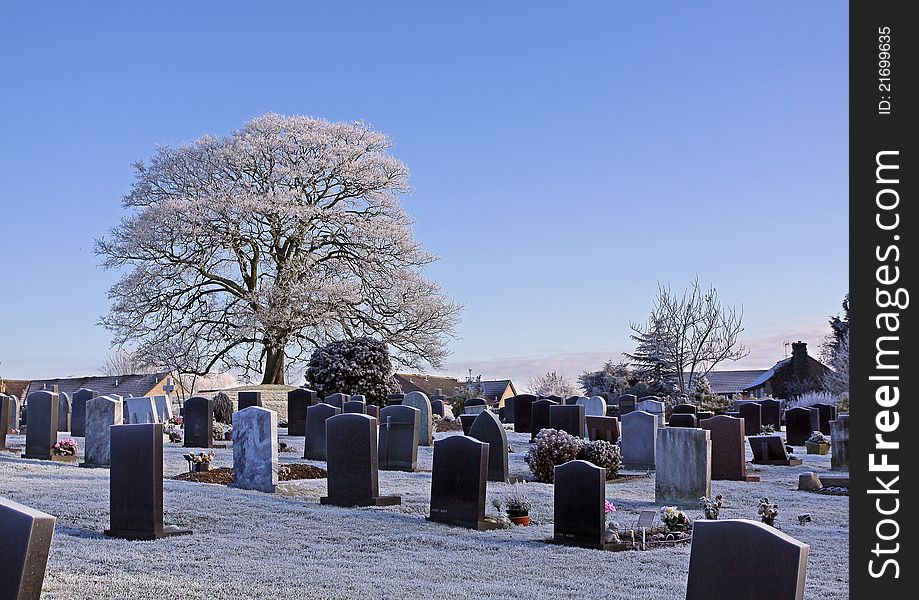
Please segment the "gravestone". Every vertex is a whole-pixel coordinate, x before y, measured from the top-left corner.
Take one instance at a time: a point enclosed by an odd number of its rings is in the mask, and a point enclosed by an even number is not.
[[[405,394],[399,393],[395,394],[389,394],[387,395],[385,404],[388,405],[400,404],[404,398]]]
[[[433,415],[430,401],[427,396],[422,392],[413,391],[406,394],[402,402],[403,405],[414,407],[420,411],[419,445],[424,446],[431,446],[433,442],[433,431],[434,427],[433,420]]]
[[[837,410],[835,405],[824,403],[817,403],[812,406],[812,408],[817,409],[819,417],[819,428],[818,430],[826,435],[830,435],[830,421],[835,420]]]
[[[471,426],[468,435],[489,445],[487,477],[488,481],[508,482],[508,440],[504,428],[496,416],[491,411],[486,411],[477,416]]]
[[[566,398],[563,403],[563,404],[568,405],[572,405],[577,404],[578,399],[581,398],[578,396],[573,396]]]
[[[695,405],[689,404],[676,404],[672,410],[672,414],[686,414],[697,415],[698,409]]]
[[[761,408],[762,422],[762,426],[771,425],[777,433],[781,430],[781,419],[783,403],[779,400],[771,399],[767,398],[759,401]]]
[[[550,428],[564,431],[573,436],[580,438],[586,436],[586,427],[585,406],[577,404],[575,405],[555,405],[549,407],[549,424]]]
[[[28,423],[26,431],[25,452],[21,457],[25,458],[51,460],[51,448],[58,442],[58,413],[59,405],[58,394],[45,390],[40,390],[29,394],[27,399]]]
[[[307,408],[305,446],[303,459],[323,461],[327,460],[327,433],[326,420],[341,413],[340,408],[324,403],[318,403]]]
[[[694,428],[698,427],[698,422],[695,414],[677,413],[671,415],[670,419],[668,423],[668,427]]]
[[[655,457],[659,428],[657,422],[658,416],[644,411],[632,411],[621,417],[622,436],[621,443],[622,464],[624,468],[635,470],[654,470],[656,462]]]
[[[252,406],[262,407],[263,405],[261,392],[257,391],[240,391],[238,394],[237,411],[240,411]]]
[[[532,427],[532,403],[538,400],[536,396],[528,394],[515,395],[514,404],[514,431],[518,433],[531,433]]]
[[[6,447],[6,438],[9,433],[11,433],[12,428],[10,424],[11,420],[12,404],[12,398],[4,394],[0,393],[0,450],[5,449]]]
[[[656,396],[648,396],[650,397],[645,397],[638,401],[636,405],[636,410],[646,412],[654,415],[658,417],[657,423],[659,428],[663,428],[665,425],[665,407],[664,403],[658,400]]]
[[[214,400],[206,397],[197,396],[188,399],[184,404],[184,438],[183,445],[187,448],[213,448]]]
[[[91,399],[85,405],[85,444],[84,461],[78,466],[85,467],[106,467],[110,466],[111,436],[111,426],[121,426],[123,422],[123,401],[104,396]]]
[[[451,436],[434,442],[433,463],[431,485],[430,514],[428,520],[479,530],[493,529],[501,526],[499,521],[485,519],[485,503],[489,457],[489,445],[472,437],[458,436]]]
[[[793,458],[789,455],[783,439],[777,434],[771,434],[767,435],[748,436],[748,440],[753,454],[753,464],[759,464],[785,466],[796,466],[802,464],[802,460]]]
[[[366,397],[361,394],[357,394],[350,397],[350,401],[356,401],[364,403],[366,406]]]
[[[41,594],[55,523],[56,517],[4,498],[0,497],[0,566],[0,598],[11,600],[39,600]]]
[[[417,459],[420,430],[420,411],[414,407],[403,405],[386,406],[380,411],[378,452],[379,470],[407,471],[412,472],[417,470]]]
[[[277,412],[258,406],[250,406],[242,410],[234,412],[232,417],[233,457],[234,481],[231,487],[274,493],[278,482],[278,453]]]
[[[400,496],[379,496],[377,420],[365,414],[341,413],[326,419],[327,481],[328,495],[320,498],[320,503],[346,507],[357,506],[384,506],[401,504]]]
[[[514,423],[515,419],[515,397],[506,398],[503,409],[504,411],[503,422],[508,423]]]
[[[635,410],[636,410],[637,398],[634,394],[623,394],[618,397],[617,402],[619,409],[619,414],[620,418],[624,415]]]
[[[759,435],[762,429],[762,413],[761,404],[754,402],[748,402],[739,405],[739,417],[744,420],[745,430],[745,435],[750,436]]]
[[[540,430],[550,427],[549,411],[550,407],[558,405],[556,402],[548,399],[541,399],[531,403],[531,440],[535,439]]]
[[[14,395],[7,396],[10,402],[10,409],[8,414],[9,418],[8,423],[8,431],[20,429],[21,411],[21,407],[19,399]]]
[[[585,409],[585,416],[606,416],[606,400],[599,396],[592,396],[588,398],[584,397],[579,397],[576,403],[578,405],[583,405]]]
[[[64,392],[58,392],[58,411],[57,432],[70,432],[71,428],[71,420],[72,404],[69,395]]]
[[[471,427],[478,415],[474,414],[461,414],[459,417],[463,432],[464,435],[469,435]]]
[[[554,543],[602,550],[605,546],[605,531],[606,469],[598,467],[584,460],[574,460],[555,467],[554,486]]]
[[[464,405],[463,414],[477,415],[483,412],[488,411],[488,407],[484,405],[471,405],[473,406]]]
[[[173,416],[172,403],[171,397],[167,394],[162,395],[156,395],[152,397],[156,413],[157,421],[164,424],[168,423]]]
[[[85,437],[86,427],[86,402],[97,396],[95,391],[90,389],[82,388],[73,393],[70,432],[73,437]]]
[[[438,399],[431,401],[432,414],[437,415],[443,417],[445,413],[444,412],[445,404],[443,400]]]
[[[347,413],[366,414],[366,404],[364,401],[352,399],[343,403],[342,412]]]
[[[159,423],[156,409],[152,397],[143,396],[141,397],[132,397],[125,400],[125,407],[128,424]]]
[[[831,470],[848,470],[849,466],[849,438],[848,415],[838,415],[836,419],[830,422],[831,452]]]
[[[714,413],[710,411],[700,411],[696,413],[697,421],[699,421],[711,418],[715,416],[715,413]]]
[[[810,437],[813,431],[813,415],[810,409],[802,407],[790,408],[785,412],[786,432],[786,444],[793,446],[803,446],[805,441]]]
[[[345,394],[341,393],[334,393],[324,398],[323,402],[330,405],[343,410],[344,403],[350,399],[350,395]]]
[[[614,444],[618,441],[620,436],[619,419],[616,417],[607,416],[603,417],[591,416],[586,416],[586,424],[589,440],[603,440]]]
[[[709,431],[701,429],[667,427],[659,431],[656,451],[655,502],[659,504],[672,504],[686,506],[698,506],[699,497],[711,497],[711,467],[712,445]]]
[[[376,405],[370,404],[365,404],[365,414],[373,417],[379,419],[380,413],[380,407]]]
[[[191,530],[163,525],[163,424],[157,423],[120,425],[111,427],[110,473],[110,528],[104,532],[108,536],[132,540],[153,540],[175,535],[190,534]]]
[[[298,388],[288,392],[288,435],[293,436],[306,436],[306,425],[307,411],[308,407],[316,403],[317,395],[315,391],[303,388]]]
[[[464,404],[464,408],[472,407],[477,406],[487,407],[487,401],[482,398],[474,398],[467,400]]]
[[[752,481],[748,478],[746,468],[744,423],[743,419],[721,415],[700,421],[701,428],[710,431],[712,449],[711,454],[711,479],[718,480]]]
[[[700,520],[694,522],[687,585],[686,600],[742,599],[747,600],[803,600],[809,547],[773,527],[755,521],[742,519]],[[721,576],[726,574],[736,574],[740,576]]]

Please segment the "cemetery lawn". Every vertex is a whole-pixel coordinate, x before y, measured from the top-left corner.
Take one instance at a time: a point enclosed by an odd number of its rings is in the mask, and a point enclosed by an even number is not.
[[[191,528],[195,534],[148,542],[132,542],[103,536],[108,524],[108,470],[19,458],[19,452],[0,451],[0,495],[58,517],[42,596],[49,598],[260,598],[264,599],[305,598],[592,598],[684,600],[690,546],[643,552],[603,552],[541,543],[552,536],[552,485],[533,483],[525,485],[533,499],[533,526],[478,532],[427,522],[433,448],[419,448],[419,473],[380,472],[380,493],[402,495],[400,506],[348,509],[318,504],[326,489],[325,478],[279,482],[277,495],[170,479],[187,470],[181,444],[164,444],[164,500],[166,524]],[[720,518],[757,518],[758,499],[767,497],[781,507],[778,521],[783,532],[810,545],[805,598],[827,600],[848,598],[848,497],[796,491],[799,473],[829,471],[829,456],[807,455],[795,448],[805,463],[799,467],[748,466],[748,474],[761,476],[760,483],[712,481],[712,493],[726,497]],[[641,509],[655,509],[653,475],[607,484],[607,497],[618,507],[614,517],[624,527],[633,526]],[[524,460],[530,435],[509,433],[511,476],[531,476]],[[280,454],[280,464],[303,463],[303,438],[280,436],[294,451]],[[502,496],[512,486],[489,482],[486,512],[495,514],[490,499]],[[232,447],[216,450],[215,467],[232,467]],[[8,446],[23,446],[24,436],[8,436]],[[699,506],[683,506],[693,519],[702,514]],[[813,523],[801,526],[795,517],[810,513]],[[711,577],[744,577],[726,570]],[[436,439],[456,434],[436,433]]]

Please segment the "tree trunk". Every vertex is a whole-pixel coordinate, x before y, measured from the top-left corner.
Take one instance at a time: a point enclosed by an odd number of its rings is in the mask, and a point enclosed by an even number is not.
[[[266,347],[266,354],[262,385],[276,384],[284,385],[285,381],[285,344],[281,343],[280,344]]]

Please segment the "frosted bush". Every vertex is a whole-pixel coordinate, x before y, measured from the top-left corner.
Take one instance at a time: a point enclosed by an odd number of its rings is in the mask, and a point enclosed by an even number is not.
[[[384,406],[387,395],[400,390],[392,375],[393,367],[386,344],[373,338],[361,337],[331,343],[314,351],[309,361],[306,378],[314,387],[321,397],[337,393],[364,395],[369,404]]]
[[[540,430],[526,455],[525,460],[536,480],[545,483],[554,483],[554,467],[576,459],[582,443],[580,439],[563,431],[548,428]]]
[[[213,397],[214,403],[214,421],[225,424],[232,424],[232,418],[233,408],[232,401],[228,395],[223,392],[219,392]]]
[[[605,440],[596,440],[592,441],[581,442],[578,458],[589,461],[595,465],[606,469],[606,476],[608,480],[615,479],[618,475],[618,471],[621,465],[621,456],[619,447]]]
[[[789,403],[789,407],[809,407],[819,403],[830,404],[835,405],[839,403],[840,398],[833,394],[823,391],[807,392],[793,399]]]

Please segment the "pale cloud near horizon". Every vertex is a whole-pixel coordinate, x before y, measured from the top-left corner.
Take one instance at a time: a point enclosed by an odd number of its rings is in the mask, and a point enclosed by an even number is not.
[[[595,351],[543,353],[526,356],[499,357],[470,360],[456,360],[445,363],[444,374],[464,380],[471,370],[473,376],[481,374],[483,379],[511,379],[520,393],[526,388],[527,381],[534,376],[553,371],[574,380],[585,371],[598,369],[608,360],[619,362],[624,360],[623,353],[631,348]],[[741,341],[750,352],[748,356],[736,362],[719,364],[716,370],[767,369],[785,357],[785,342],[805,341],[810,355],[819,358],[819,345],[830,330],[825,320],[817,322],[788,323],[782,326],[768,327],[768,331],[758,330],[742,337]],[[790,356],[791,348],[789,344],[787,351]],[[771,333],[780,329],[781,333]]]

